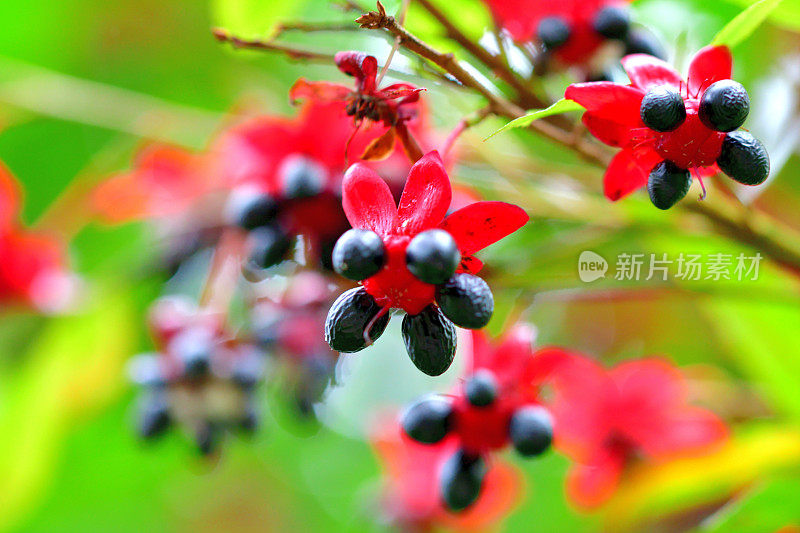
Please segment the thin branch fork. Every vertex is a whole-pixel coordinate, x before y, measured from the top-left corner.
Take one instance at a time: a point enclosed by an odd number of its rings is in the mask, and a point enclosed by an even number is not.
[[[273,51],[282,53],[294,59],[328,62],[333,62],[335,55],[308,50],[299,49],[291,46],[271,41],[267,41],[256,39],[244,39],[231,34],[227,30],[220,28],[214,28],[211,33],[219,42],[228,43],[235,49],[248,49],[266,51]]]

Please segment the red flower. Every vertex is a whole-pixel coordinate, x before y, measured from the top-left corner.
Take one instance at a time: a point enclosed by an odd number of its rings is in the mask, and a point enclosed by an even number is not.
[[[606,40],[594,29],[594,22],[599,11],[608,6],[618,6],[627,4],[629,0],[567,0],[553,1],[531,0],[485,0],[489,7],[498,25],[507,30],[515,42],[526,42],[539,39],[538,31],[541,21],[551,17],[559,17],[565,24],[569,31],[569,37],[563,45],[555,49],[554,54],[560,61],[569,64],[585,64]]]
[[[728,47],[705,47],[692,58],[686,82],[668,63],[642,53],[627,56],[621,61],[632,82],[627,86],[610,82],[576,83],[567,88],[565,97],[586,107],[583,122],[594,136],[606,144],[622,148],[612,161],[605,174],[604,183],[605,195],[612,200],[616,200],[647,184],[650,172],[660,161],[670,161],[682,169],[691,170],[700,178],[717,172],[716,161],[720,154],[726,134],[709,128],[701,122],[698,113],[700,99],[707,88],[716,81],[731,78],[732,58]],[[657,86],[665,86],[679,93],[684,102],[686,113],[685,121],[673,131],[659,132],[645,126],[640,111],[643,98],[649,89]]]
[[[581,507],[595,507],[606,501],[613,493],[626,466],[633,460],[659,460],[683,453],[697,452],[726,438],[727,430],[723,422],[711,412],[688,404],[686,384],[678,369],[663,359],[647,359],[625,362],[608,371],[586,357],[551,348],[538,351],[530,375],[535,383],[549,382],[553,384],[554,398],[548,405],[555,419],[555,446],[576,461],[569,472],[567,479],[567,491],[570,498]]]
[[[336,64],[340,71],[355,78],[355,89],[345,85],[328,82],[311,82],[303,78],[299,79],[290,90],[290,99],[294,101],[306,99],[320,103],[343,102],[348,116],[352,116],[360,128],[365,118],[374,123],[380,122],[389,129],[377,138],[359,154],[361,159],[370,160],[381,160],[390,155],[395,143],[395,133],[399,134],[404,146],[409,154],[419,151],[419,146],[409,137],[405,123],[415,117],[417,111],[415,105],[419,99],[419,94],[423,89],[404,83],[396,83],[383,88],[377,88],[378,63],[376,58],[361,52],[338,52],[335,57]]]
[[[434,445],[423,445],[397,433],[396,425],[388,425],[372,436],[371,443],[380,460],[386,478],[382,500],[384,509],[390,520],[405,531],[426,531],[438,528],[460,531],[486,531],[510,513],[521,502],[522,480],[518,472],[504,462],[494,461],[489,466],[481,493],[475,503],[467,509],[458,513],[451,512],[443,505],[439,492],[438,473],[445,461],[457,451],[457,442],[451,438]]]
[[[23,227],[19,221],[21,197],[19,185],[5,166],[0,163],[0,299],[5,305],[18,304],[35,307],[43,311],[58,311],[70,304],[76,287],[74,277],[66,270],[66,252],[63,243],[47,235],[32,232]]]
[[[453,433],[464,449],[473,453],[481,453],[506,447],[509,442],[509,424],[514,413],[523,406],[539,404],[537,388],[528,384],[525,380],[527,369],[533,362],[533,346],[535,331],[531,326],[522,324],[514,327],[498,341],[492,343],[488,336],[479,331],[472,331],[472,341],[470,363],[465,373],[465,380],[453,392]],[[475,406],[470,403],[466,390],[469,379],[480,372],[493,376],[496,386],[496,398],[489,406]]]
[[[343,184],[343,207],[350,224],[355,228],[372,230],[382,238],[388,256],[385,265],[376,275],[364,280],[363,284],[369,294],[373,296],[379,305],[400,308],[413,315],[417,314],[434,301],[435,286],[421,281],[408,270],[406,263],[406,248],[414,236],[428,229],[439,228],[448,232],[455,240],[462,257],[458,272],[477,273],[483,265],[473,254],[517,230],[527,222],[528,216],[520,207],[501,202],[476,202],[446,216],[451,200],[450,182],[439,154],[433,150],[412,166],[400,200],[397,207],[387,184],[374,171],[362,164],[355,164],[347,171]]]

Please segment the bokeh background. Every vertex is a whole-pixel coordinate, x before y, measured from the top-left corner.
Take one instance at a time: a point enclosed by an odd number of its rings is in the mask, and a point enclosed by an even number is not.
[[[167,280],[148,271],[154,237],[147,223],[110,227],[94,223],[78,232],[70,247],[74,268],[86,282],[86,300],[77,312],[54,318],[8,309],[0,322],[0,531],[382,531],[387,527],[375,518],[381,471],[363,435],[375,409],[393,409],[431,389],[445,390],[459,372],[457,367],[438,379],[421,376],[402,355],[397,320],[379,344],[339,363],[339,384],[318,408],[323,425],[313,431],[286,416],[286,402],[268,388],[261,394],[267,414],[263,429],[251,439],[231,438],[217,461],[205,461],[178,433],[146,446],[131,431],[135,394],[124,367],[131,354],[151,349],[142,318],[150,302],[162,292],[195,292],[199,280]],[[656,520],[673,524],[736,495],[701,531],[771,531],[800,521],[800,347],[800,290],[797,275],[764,260],[759,281],[623,282],[610,278],[587,286],[578,280],[576,265],[579,252],[590,249],[612,260],[620,253],[753,253],[757,250],[723,237],[695,220],[654,212],[644,195],[612,206],[600,194],[600,172],[563,150],[520,132],[481,142],[502,123],[492,119],[466,135],[454,179],[475,186],[491,198],[514,198],[533,215],[531,225],[489,252],[499,313],[489,328],[497,333],[513,308],[538,327],[540,344],[559,344],[611,362],[662,353],[686,369],[695,402],[713,409],[734,426],[734,442],[721,454],[645,472],[627,481],[607,508],[592,514],[579,513],[566,502],[562,486],[567,460],[555,452],[538,461],[512,460],[524,471],[528,486],[522,506],[504,523],[507,531],[615,530]],[[0,3],[0,157],[25,185],[24,221],[33,224],[50,216],[68,216],[57,206],[113,172],[128,168],[133,154],[145,141],[158,139],[200,149],[237,108],[290,115],[287,90],[296,78],[341,79],[333,67],[290,61],[282,56],[230,50],[213,41],[209,28],[220,25],[245,34],[265,33],[277,20],[351,20],[322,0],[258,3],[235,0],[10,0]],[[786,0],[761,29],[734,51],[736,78],[750,90],[753,111],[748,126],[773,155],[772,182],[745,198],[793,226],[800,226],[800,108],[800,1]],[[637,19],[660,35],[679,66],[747,4],[747,0],[639,0],[632,5]],[[479,103],[473,97],[409,75],[428,90],[435,125],[443,135]],[[375,32],[290,35],[287,39],[325,50],[364,49],[384,58],[391,44]],[[441,1],[470,33],[478,36],[491,20],[478,0]],[[407,22],[413,30],[446,47],[424,18],[412,9]],[[554,97],[569,81],[561,77],[548,83]],[[398,56],[395,65],[413,71],[412,63]]]

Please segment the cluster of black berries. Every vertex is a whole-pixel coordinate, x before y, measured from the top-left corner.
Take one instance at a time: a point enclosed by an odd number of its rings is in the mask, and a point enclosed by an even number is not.
[[[738,130],[744,123],[749,113],[750,103],[748,93],[740,83],[729,79],[724,79],[711,84],[702,94],[698,101],[691,99],[685,100],[675,87],[657,86],[649,90],[642,99],[640,114],[645,125],[660,134],[655,147],[666,159],[654,167],[648,179],[648,190],[652,203],[662,209],[668,209],[687,194],[692,181],[689,168],[717,164],[722,171],[737,182],[747,185],[758,185],[768,178],[770,165],[768,154],[761,142],[748,132]]]
[[[254,392],[264,375],[265,361],[262,352],[251,344],[238,341],[226,334],[220,316],[197,309],[191,302],[182,298],[168,297],[157,302],[150,316],[150,326],[158,352],[138,355],[131,363],[132,379],[144,388],[139,404],[138,430],[142,437],[148,439],[160,436],[173,424],[178,424],[192,437],[201,453],[208,455],[216,450],[226,430],[231,429],[253,432],[257,427],[259,418]]]
[[[424,398],[409,407],[401,417],[403,431],[412,439],[423,444],[435,444],[448,437],[457,439],[460,447],[445,463],[439,474],[440,489],[443,501],[452,511],[460,511],[472,505],[479,497],[487,467],[487,453],[502,449],[510,443],[523,457],[539,456],[551,447],[553,436],[553,421],[548,411],[536,403],[535,399],[501,386],[491,370],[483,368],[477,370],[465,380],[462,387],[453,396],[433,395]]]
[[[277,173],[277,183],[266,192],[246,185],[233,192],[227,211],[228,222],[249,232],[250,242],[249,267],[259,269],[269,268],[283,261],[293,248],[295,237],[302,234],[310,243],[323,266],[330,268],[330,254],[334,242],[348,226],[342,210],[340,197],[328,188],[329,176],[326,168],[309,157],[297,154],[286,158]]]
[[[424,373],[433,376],[442,374],[452,364],[456,347],[456,333],[454,325],[472,329],[482,328],[489,322],[494,308],[493,296],[489,286],[480,277],[467,273],[455,273],[463,260],[454,239],[446,230],[434,229],[421,232],[412,238],[391,236],[384,239],[372,230],[350,229],[338,240],[333,251],[333,266],[338,273],[351,280],[363,282],[363,286],[343,293],[330,308],[325,327],[326,340],[333,349],[340,352],[353,352],[361,350],[382,334],[389,320],[388,311],[391,307],[403,308],[407,313],[402,322],[402,334],[410,359]]]

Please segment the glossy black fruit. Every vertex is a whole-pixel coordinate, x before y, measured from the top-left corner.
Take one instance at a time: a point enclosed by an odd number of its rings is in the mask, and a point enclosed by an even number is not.
[[[232,372],[232,381],[243,390],[251,390],[257,386],[264,374],[264,360],[259,354],[254,351],[236,359]]]
[[[456,331],[452,323],[434,305],[430,305],[417,315],[405,315],[402,324],[402,335],[409,357],[418,369],[430,376],[437,376],[445,372],[451,364],[455,355],[456,345]]]
[[[539,40],[547,49],[551,50],[559,47],[565,44],[571,35],[571,31],[567,23],[563,18],[557,16],[545,17],[540,22],[537,31],[537,35]]]
[[[750,185],[757,185],[764,182],[768,178],[770,167],[769,156],[762,143],[748,132],[742,131],[735,131],[727,134],[723,142],[721,154],[716,161],[722,171],[733,179],[743,184]]]
[[[171,341],[170,347],[170,351],[174,353],[183,365],[183,375],[188,378],[193,379],[201,378],[209,373],[214,349],[214,343],[211,332],[203,328],[191,328],[182,332]]]
[[[282,166],[281,171],[281,183],[284,196],[288,199],[299,199],[311,197],[317,195],[324,189],[327,173],[324,168],[313,160],[303,156],[290,157]]]
[[[649,176],[647,187],[650,198],[653,204],[658,208],[664,210],[669,209],[687,194],[692,182],[691,174],[686,170],[680,168],[670,161],[663,161],[654,167]]]
[[[406,259],[408,270],[424,283],[437,284],[444,283],[453,275],[460,262],[461,258],[456,242],[447,231],[439,229],[432,229],[420,233],[411,240],[406,249]]]
[[[235,223],[244,229],[249,231],[270,224],[275,218],[278,213],[279,207],[277,201],[270,195],[265,193],[263,194],[255,194],[241,201],[242,205],[235,208]]]
[[[550,447],[553,437],[553,426],[552,419],[548,411],[542,407],[536,406],[527,406],[517,410],[512,417],[509,427],[509,436],[515,449],[523,456],[533,456],[542,454]]]
[[[666,59],[666,53],[660,41],[654,35],[643,29],[631,29],[628,33],[624,40],[625,48],[624,55],[641,53],[650,55],[662,59]]]
[[[491,318],[494,307],[493,295],[488,285],[482,278],[471,274],[461,273],[453,275],[445,284],[437,286],[436,293],[436,300],[443,314],[457,326],[470,329],[480,329],[487,325]]]
[[[671,88],[664,86],[658,86],[649,90],[641,101],[640,116],[645,125],[656,131],[663,132],[672,131],[678,128],[686,119],[686,110],[684,100],[678,92]]]
[[[408,436],[418,442],[426,444],[431,444],[441,441],[448,433],[452,425],[452,404],[450,400],[441,396],[433,395],[420,400],[406,409],[401,418],[401,426]]]
[[[479,497],[487,469],[484,459],[479,456],[469,454],[460,449],[450,457],[443,465],[439,475],[440,489],[443,501],[448,508],[453,511],[462,511],[474,503]]]
[[[472,406],[479,407],[487,407],[494,403],[497,398],[499,390],[498,384],[494,375],[491,371],[484,369],[479,369],[471,376],[467,380],[464,386],[465,395],[468,401]]]
[[[261,268],[268,268],[277,264],[283,260],[292,247],[292,242],[288,236],[282,231],[274,226],[267,226],[257,228],[251,232],[252,242],[253,242],[250,256],[251,261],[257,266]]]
[[[170,424],[169,406],[166,395],[161,393],[147,395],[143,400],[139,411],[138,424],[138,432],[141,437],[147,439],[154,438],[164,433],[168,428]]]
[[[215,452],[218,448],[221,437],[221,429],[210,423],[204,423],[196,430],[195,437],[195,442],[199,451],[202,455],[207,456]]]
[[[327,316],[325,327],[325,339],[333,350],[346,353],[359,351],[368,346],[364,337],[364,330],[372,319],[380,312],[381,308],[362,286],[348,290],[342,294],[332,305]],[[369,337],[374,341],[383,333],[389,321],[389,314],[387,313],[375,321],[369,333]]]
[[[628,10],[619,6],[609,6],[600,10],[595,17],[593,25],[595,31],[599,34],[609,39],[622,39],[627,35],[630,24],[630,15]]]
[[[384,245],[379,235],[371,230],[361,229],[350,229],[339,238],[333,250],[332,259],[334,269],[341,275],[354,281],[360,281],[368,278],[378,273],[385,263],[386,259],[386,253]]]
[[[750,106],[749,95],[741,84],[732,80],[721,80],[714,83],[707,88],[701,98],[698,113],[700,119],[708,128],[722,132],[730,132],[740,127],[745,121],[749,113]]]

